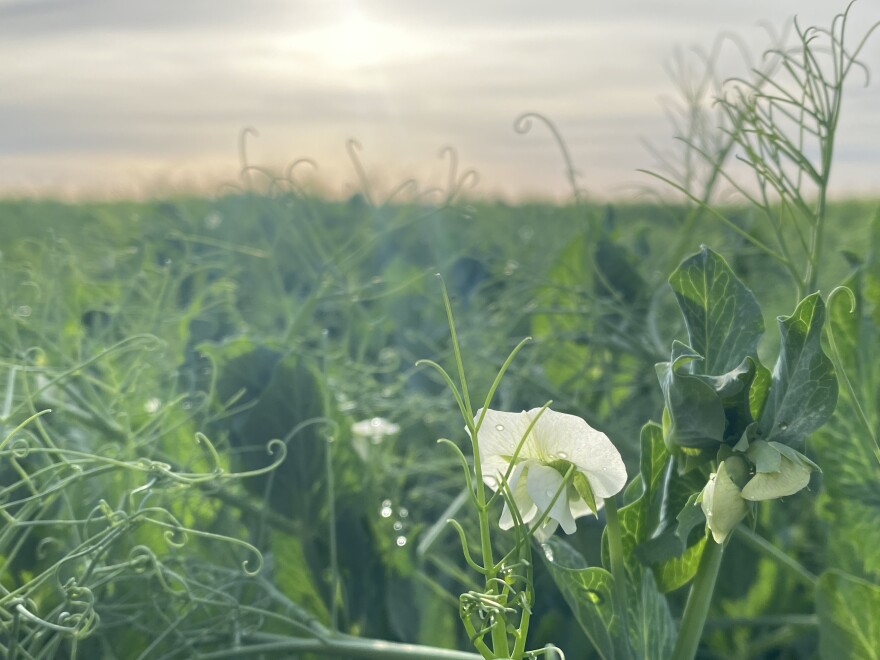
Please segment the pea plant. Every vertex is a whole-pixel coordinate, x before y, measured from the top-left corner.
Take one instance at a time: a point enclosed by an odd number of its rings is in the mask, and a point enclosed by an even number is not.
[[[458,454],[479,524],[477,551],[473,550],[461,524],[454,520],[467,564],[483,578],[484,589],[461,594],[459,617],[482,658],[565,657],[554,644],[528,651],[526,643],[534,599],[535,553],[544,563],[599,658],[695,658],[700,645],[726,549],[734,536],[765,554],[812,589],[822,657],[873,657],[879,641],[874,620],[880,613],[880,588],[863,578],[877,573],[863,564],[854,574],[830,569],[817,576],[755,531],[770,507],[784,507],[806,488],[827,489],[834,510],[846,509],[834,470],[852,471],[857,506],[876,524],[875,479],[880,458],[876,436],[876,390],[856,388],[850,377],[854,360],[877,342],[876,291],[877,221],[870,255],[843,284],[825,297],[815,290],[820,278],[829,179],[844,82],[853,69],[866,70],[857,58],[876,24],[852,50],[843,44],[849,8],[827,30],[798,28],[795,49],[774,48],[776,78],[756,68],[754,80],[730,80],[718,102],[728,120],[730,145],[741,148],[739,159],[756,178],[754,188],[738,182],[728,165],[714,162],[714,170],[741,193],[767,222],[770,232],[741,226],[668,179],[790,276],[798,303],[788,315],[778,316],[775,361],[758,352],[766,315],[755,296],[719,254],[704,246],[677,267],[668,280],[687,335],[672,340],[668,360],[655,365],[664,405],[657,418],[641,428],[639,470],[630,480],[614,443],[580,417],[550,410],[550,402],[522,413],[490,409],[497,385],[523,344],[510,354],[479,410],[473,410],[448,297],[446,304],[455,353],[457,380],[435,363],[459,407],[472,448],[469,458],[450,440],[442,440]],[[590,566],[582,553],[553,532],[575,533],[578,518],[601,512],[605,524],[601,544],[601,565]],[[493,549],[491,517],[499,507],[504,551]],[[823,435],[816,433],[833,417],[843,385],[846,408]],[[841,443],[835,450],[855,460],[826,460],[830,437]],[[856,366],[863,384],[876,382],[873,366]],[[849,369],[834,333],[847,333]],[[676,609],[671,593],[688,586],[684,607]],[[835,531],[850,538],[867,523]],[[846,423],[855,431],[841,439],[836,428]],[[811,452],[807,442],[818,438],[819,451]],[[849,310],[836,301],[849,299]]]

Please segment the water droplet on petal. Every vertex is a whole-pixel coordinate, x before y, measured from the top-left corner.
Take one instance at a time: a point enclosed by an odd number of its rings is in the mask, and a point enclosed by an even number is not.
[[[788,423],[786,422],[781,422],[779,425],[779,429],[784,432],[785,431],[788,429]]]
[[[556,493],[556,489],[550,488],[549,488],[545,490],[545,494],[548,498],[552,498]]]
[[[502,431],[504,430],[504,426],[500,424],[496,424],[495,429],[498,431]]]
[[[565,460],[568,458],[568,454],[566,452],[560,451],[558,454],[558,458],[564,460]]]
[[[396,544],[398,547],[402,547],[406,545],[407,541],[406,537],[402,535],[401,535],[396,538]]]

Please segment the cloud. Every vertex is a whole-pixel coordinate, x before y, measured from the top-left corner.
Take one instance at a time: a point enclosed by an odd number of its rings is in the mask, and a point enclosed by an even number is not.
[[[436,168],[436,151],[451,143],[482,169],[487,188],[545,186],[549,194],[565,190],[555,146],[536,132],[525,137],[513,134],[512,119],[526,110],[542,111],[556,120],[595,186],[610,190],[636,178],[634,170],[652,161],[639,143],[642,137],[664,145],[672,139],[659,98],[674,91],[664,69],[675,49],[697,44],[709,49],[715,33],[741,31],[752,53],[767,45],[766,33],[753,25],[765,17],[777,24],[797,11],[808,22],[827,24],[830,12],[824,0],[783,0],[766,6],[757,0],[707,5],[701,0],[659,4],[652,0],[631,0],[625,4],[581,0],[544,4],[523,0],[408,2],[401,0],[275,0],[241,1],[0,0],[0,61],[4,61],[4,84],[0,89],[0,154],[29,163],[27,171],[57,172],[52,181],[72,175],[68,162],[120,162],[119,172],[143,162],[159,169],[164,156],[172,169],[183,163],[216,163],[235,172],[235,142],[243,126],[259,127],[262,138],[254,142],[254,157],[276,163],[307,154],[326,164],[325,172],[346,170],[344,140],[359,136],[379,169],[397,172],[402,166]],[[840,130],[840,185],[851,182],[849,158],[864,171],[870,158],[879,88],[860,91],[853,85]],[[878,8],[856,3],[859,26],[880,18]],[[0,170],[0,191],[24,175]],[[744,66],[732,48],[724,61],[729,70]],[[865,60],[880,61],[880,43],[871,43]],[[102,165],[94,181],[104,181],[109,167]],[[74,173],[77,181],[89,178],[84,171]]]

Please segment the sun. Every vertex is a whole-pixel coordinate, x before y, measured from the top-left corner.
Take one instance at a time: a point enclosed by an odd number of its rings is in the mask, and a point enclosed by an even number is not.
[[[350,7],[335,22],[290,36],[286,45],[288,50],[308,57],[331,69],[346,72],[377,68],[395,61],[422,56],[431,51],[430,44],[399,26],[367,16],[360,8]]]

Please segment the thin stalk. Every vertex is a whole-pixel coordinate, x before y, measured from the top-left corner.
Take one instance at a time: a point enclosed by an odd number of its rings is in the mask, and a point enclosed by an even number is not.
[[[780,550],[744,525],[741,524],[736,527],[735,532],[739,538],[752,548],[769,556],[783,566],[789,569],[796,576],[809,587],[814,587],[818,579],[816,575],[807,570],[804,566]]]
[[[338,658],[402,658],[432,660],[480,660],[481,656],[474,653],[424,646],[350,637],[335,637],[320,639],[309,639],[286,637],[280,635],[257,633],[247,637],[258,643],[203,654],[198,657],[206,659],[213,658],[255,657],[262,653],[314,654]]]
[[[723,553],[723,545],[715,543],[713,539],[708,538],[698,568],[685,608],[681,623],[679,633],[671,657],[677,660],[691,660],[695,657],[699,644],[711,601]]]
[[[446,288],[445,282],[441,279],[443,295],[451,337],[452,344],[459,380],[463,410],[471,441],[474,460],[474,485],[480,533],[480,544],[483,565],[485,569],[485,584],[488,586],[494,583],[497,573],[494,563],[491,541],[487,501],[484,484],[482,480],[482,472],[478,441],[478,428],[474,421],[474,416],[469,394],[462,357],[455,327],[453,312]],[[492,649],[497,657],[509,657],[509,644],[505,625],[495,625],[492,629]]]

